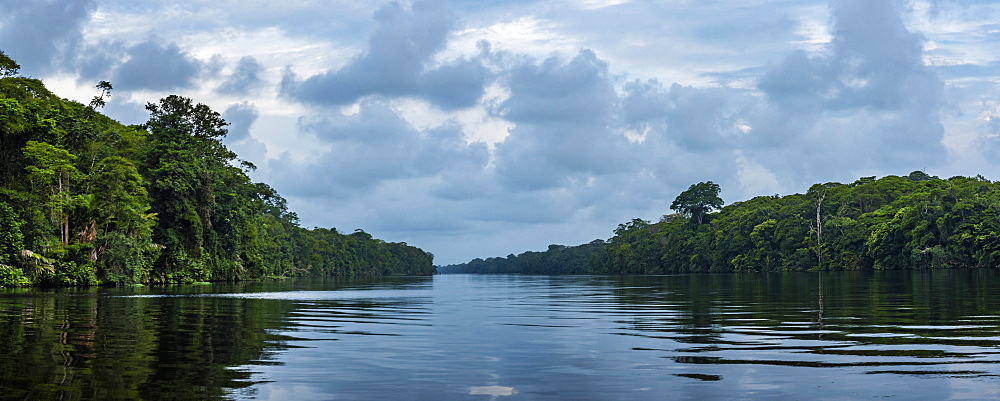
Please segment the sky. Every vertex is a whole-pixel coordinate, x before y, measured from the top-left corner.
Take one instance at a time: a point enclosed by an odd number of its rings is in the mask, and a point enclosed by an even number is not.
[[[95,84],[108,80],[115,87],[104,113],[125,124],[142,124],[149,118],[143,105],[175,93],[220,111],[230,124],[225,144],[258,168],[250,176],[277,188],[305,227],[331,227],[347,234],[359,228],[389,242],[405,242],[433,253],[438,265],[610,238],[616,226],[634,218],[659,220],[679,193],[701,180],[718,183],[727,204],[762,195],[801,193],[820,181],[849,183],[863,176],[905,175],[917,169],[943,178],[959,175],[1000,179],[1000,2],[969,0],[661,0],[409,0],[393,1],[299,0],[6,0],[0,3],[0,49],[21,64],[21,75],[42,79],[55,94],[85,103],[100,93]]]

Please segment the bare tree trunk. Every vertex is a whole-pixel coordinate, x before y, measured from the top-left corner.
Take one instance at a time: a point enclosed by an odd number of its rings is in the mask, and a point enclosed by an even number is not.
[[[817,245],[817,249],[818,263],[817,268],[821,268],[822,264],[822,236],[823,224],[821,216],[821,208],[823,201],[825,198],[825,191],[820,197],[817,203],[816,212],[816,223]]]

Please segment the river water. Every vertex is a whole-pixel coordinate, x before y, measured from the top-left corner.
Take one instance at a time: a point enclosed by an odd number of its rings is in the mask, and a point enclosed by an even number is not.
[[[1000,399],[1000,270],[940,270],[909,272],[852,272],[614,277],[443,275],[431,277],[364,279],[296,279],[251,283],[124,288],[0,290],[0,397],[7,399],[214,399],[307,400],[524,400],[901,399]]]

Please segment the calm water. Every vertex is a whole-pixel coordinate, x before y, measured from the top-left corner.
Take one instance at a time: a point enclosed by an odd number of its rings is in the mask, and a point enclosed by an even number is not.
[[[509,400],[816,399],[1000,399],[1000,272],[991,270],[953,270],[949,271],[605,277],[571,276],[483,276],[467,275],[361,280],[316,279],[218,285],[72,290],[4,290],[0,292],[0,391],[4,399],[194,399],[217,398],[277,400]]]

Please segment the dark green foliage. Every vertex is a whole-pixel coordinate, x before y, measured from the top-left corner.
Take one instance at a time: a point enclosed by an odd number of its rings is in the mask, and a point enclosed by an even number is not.
[[[517,255],[510,255],[505,258],[496,257],[485,259],[476,259],[464,264],[443,266],[438,269],[438,273],[470,273],[493,274],[584,274],[588,272],[591,258],[599,251],[603,249],[606,243],[602,240],[596,240],[587,244],[571,247],[560,245],[549,245],[547,250],[543,252],[527,252]]]
[[[81,242],[95,241],[96,245],[93,258],[102,261],[103,273],[107,280],[117,283],[140,283],[148,280],[152,260],[158,250],[152,243],[152,231],[155,224],[155,215],[150,213],[150,205],[144,181],[134,164],[126,158],[111,155],[98,163],[91,176],[92,210],[89,214],[92,218],[91,223],[81,236]]]
[[[434,269],[431,255],[417,248],[411,247],[404,243],[388,243],[374,239],[366,232],[359,230],[349,235],[340,234],[334,229],[315,228],[311,230],[299,230],[299,264],[302,269],[324,275],[342,276],[349,275],[393,275],[434,274]]]
[[[0,264],[5,265],[12,265],[17,261],[23,248],[23,236],[20,230],[21,224],[13,210],[6,203],[0,202]]]
[[[37,80],[15,77],[18,66],[0,51],[0,286],[35,284],[70,285],[157,283],[179,283],[212,280],[241,280],[280,276],[345,275],[433,274],[432,255],[413,247],[378,240],[361,231],[346,236],[331,229],[302,229],[295,214],[287,210],[285,200],[266,184],[252,182],[247,173],[254,166],[242,161],[221,143],[227,123],[207,106],[176,95],[147,105],[151,117],[144,126],[124,126],[98,113],[113,86],[105,80],[96,85],[101,92],[89,106],[55,97]]]
[[[830,183],[813,185],[805,194],[763,196],[735,203],[704,217],[702,225],[677,214],[664,216],[658,223],[635,219],[619,225],[609,242],[575,247],[550,246],[547,252],[530,252],[505,258],[476,259],[466,264],[442,267],[440,272],[501,273],[543,273],[658,274],[723,272],[763,272],[816,270],[921,269],[979,267],[1000,268],[1000,185],[980,177],[953,177],[945,180],[915,171],[907,176],[864,177],[851,184]],[[569,271],[559,259],[567,252],[590,255],[588,262],[573,262]],[[693,200],[696,186],[684,192]],[[717,193],[717,187],[705,193]],[[698,204],[684,201],[678,204]]]
[[[915,171],[906,177],[890,176],[879,179],[866,177],[848,185],[832,183],[814,185],[807,193],[778,197],[759,197],[730,205],[713,214],[708,224],[692,225],[674,217],[650,224],[627,223],[620,226],[606,248],[593,259],[593,272],[623,274],[706,272],[886,269],[910,269],[968,267],[999,267],[1000,256],[1000,185],[981,178],[954,177],[944,180]]]
[[[20,69],[20,65],[6,55],[4,52],[0,51],[0,77],[7,77],[16,75]]]
[[[699,224],[702,224],[704,218],[710,211],[721,208],[724,203],[719,196],[720,188],[716,183],[709,181],[694,184],[677,196],[670,206],[671,209],[690,217]]]
[[[23,249],[23,236],[20,230],[21,224],[13,210],[6,203],[0,202],[0,287],[22,286],[30,283],[27,277],[25,277],[22,269],[14,266],[19,264],[21,249]]]

